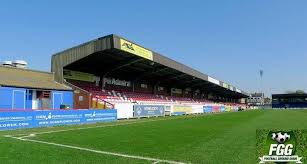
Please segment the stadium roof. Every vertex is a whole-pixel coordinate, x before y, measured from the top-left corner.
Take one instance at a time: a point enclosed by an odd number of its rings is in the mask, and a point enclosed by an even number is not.
[[[19,87],[36,89],[49,90],[72,90],[72,89],[64,85],[59,83],[54,80],[54,74],[52,73],[45,72],[19,68],[4,66],[0,66],[0,86],[15,87]]]
[[[253,97],[260,97],[264,96],[264,93],[251,93],[250,96]]]
[[[53,55],[52,60],[51,68],[55,75],[56,80],[63,83],[63,69],[67,69],[96,74],[96,75],[105,76],[119,77],[134,81],[138,80],[150,82],[155,84],[186,88],[188,87],[205,91],[210,92],[210,91],[224,95],[228,95],[232,97],[248,97],[247,93],[231,85],[212,77],[198,71],[173,60],[158,53],[143,47],[135,43],[113,34],[96,39],[72,48],[63,51]]]
[[[290,93],[288,94],[272,94],[272,97],[277,98],[290,98],[295,97],[293,98],[300,97],[307,97],[307,94],[305,93],[302,94],[298,93]]]

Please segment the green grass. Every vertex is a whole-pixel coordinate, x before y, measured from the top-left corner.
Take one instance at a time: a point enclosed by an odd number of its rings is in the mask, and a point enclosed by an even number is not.
[[[41,134],[30,139],[69,145],[98,150],[141,156],[191,163],[257,163],[256,150],[256,129],[302,129],[307,128],[307,110],[261,110],[255,111],[192,116],[180,116],[172,117],[122,121],[111,123],[104,123],[89,125],[68,126],[0,132],[0,163],[28,163],[32,164],[39,163],[109,163],[152,163],[147,161],[93,153],[84,151],[37,143],[2,137],[7,134],[14,135],[27,134],[46,131],[64,129],[70,129],[80,127],[92,127],[105,125],[122,124],[135,122],[137,123],[118,126],[104,127],[69,131],[46,134]],[[303,156],[307,156],[306,150]]]

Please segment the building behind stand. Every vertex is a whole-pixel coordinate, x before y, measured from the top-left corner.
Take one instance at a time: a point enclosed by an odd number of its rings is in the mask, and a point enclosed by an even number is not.
[[[0,110],[31,110],[52,109],[69,108],[73,108],[73,93],[72,88],[67,86],[63,84],[57,83],[54,79],[54,75],[53,73],[38,71],[27,69],[27,63],[23,61],[18,60],[13,62],[9,61],[5,61],[0,67]]]

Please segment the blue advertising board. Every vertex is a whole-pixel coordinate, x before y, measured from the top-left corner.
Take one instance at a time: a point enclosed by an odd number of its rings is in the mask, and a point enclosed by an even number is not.
[[[171,114],[177,116],[181,115],[185,115],[187,113],[185,112],[174,112]]]
[[[34,113],[26,111],[22,112],[17,111],[19,112],[1,112],[0,115],[0,130],[5,130],[21,128],[31,128],[33,125],[33,114]]]
[[[159,116],[164,116],[165,114],[165,106],[159,105],[134,105],[134,117],[142,117]]]
[[[221,112],[224,112],[226,110],[225,107],[226,106],[221,106],[220,109]]]
[[[211,106],[205,106],[203,107],[204,113],[211,113],[213,109],[213,107]]]
[[[22,128],[33,128],[38,127],[55,126],[59,125],[80,124],[113,121],[117,119],[117,110],[46,110],[48,111],[43,111],[10,111],[0,112],[0,130],[8,130]]]

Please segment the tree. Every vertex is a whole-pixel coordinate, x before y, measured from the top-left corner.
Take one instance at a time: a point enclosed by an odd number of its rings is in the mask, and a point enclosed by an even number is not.
[[[284,93],[289,94],[306,94],[306,92],[302,90],[297,90],[295,91],[287,91]]]
[[[305,94],[305,91],[301,90],[296,90],[296,92],[294,93],[299,94]]]

